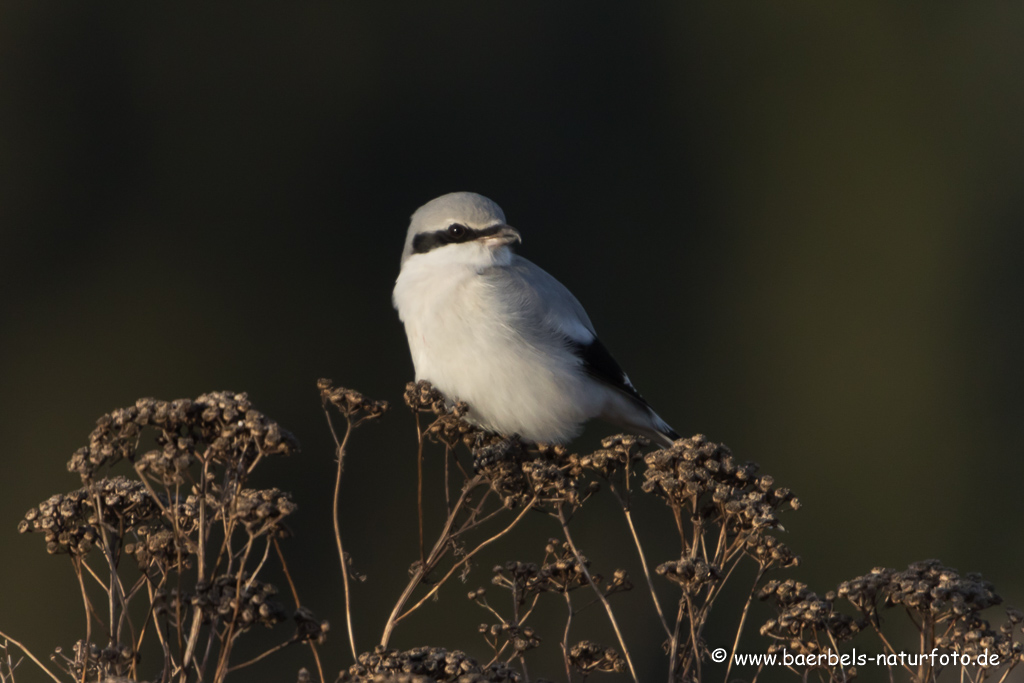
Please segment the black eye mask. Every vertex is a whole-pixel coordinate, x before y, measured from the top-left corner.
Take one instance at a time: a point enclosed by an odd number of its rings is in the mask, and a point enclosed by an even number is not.
[[[494,235],[501,231],[504,225],[497,225],[481,229],[474,229],[458,223],[453,223],[445,229],[427,233],[420,233],[414,236],[412,244],[412,254],[426,253],[432,250],[446,245],[473,241]]]

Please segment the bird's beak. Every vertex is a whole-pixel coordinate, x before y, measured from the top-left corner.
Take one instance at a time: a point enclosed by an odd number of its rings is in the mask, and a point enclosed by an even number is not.
[[[515,243],[518,244],[522,242],[520,233],[515,229],[507,225],[501,225],[496,232],[486,237],[485,241],[491,243],[492,248],[496,248],[500,246],[504,246]]]

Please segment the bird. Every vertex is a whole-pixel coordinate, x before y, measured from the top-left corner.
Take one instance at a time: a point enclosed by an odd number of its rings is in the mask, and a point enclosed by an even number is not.
[[[585,310],[573,294],[552,275],[512,250],[522,240],[519,231],[507,224],[504,212],[494,201],[473,192],[453,192],[431,200],[412,213],[392,300],[406,333],[417,380],[427,380],[450,401],[463,401],[470,407],[465,419],[483,430],[540,444],[566,444],[580,434],[586,421],[597,417],[667,447],[680,437],[651,407],[599,339]]]

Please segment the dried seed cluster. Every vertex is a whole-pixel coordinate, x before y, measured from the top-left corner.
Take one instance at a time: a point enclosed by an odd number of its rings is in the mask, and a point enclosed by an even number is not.
[[[243,524],[249,534],[257,536],[272,532],[279,534],[283,533],[282,522],[285,517],[296,511],[297,506],[292,500],[291,494],[275,488],[263,490],[245,489],[239,492],[234,501],[235,509],[235,518]]]
[[[131,529],[158,516],[161,508],[142,483],[121,476],[93,482],[73,492],[55,495],[28,511],[18,526],[19,533],[43,531],[48,553],[80,556],[88,553],[101,537],[102,527],[115,534],[124,529]]]
[[[684,557],[677,561],[671,561],[660,564],[655,570],[657,574],[681,586],[687,595],[694,596],[700,593],[703,589],[711,587],[722,579],[720,568],[703,560],[704,559]]]
[[[567,543],[561,543],[556,539],[550,539],[546,547],[546,556],[543,564],[512,561],[493,567],[492,584],[510,590],[518,603],[522,604],[528,597],[545,592],[565,593],[588,584],[583,567],[589,568],[590,562],[584,556],[582,566],[570,549]],[[600,583],[602,576],[592,574],[595,583]]]
[[[433,387],[430,382],[423,380],[407,383],[404,395],[405,404],[415,412],[430,412],[439,416],[449,413],[451,404],[441,392]]]
[[[790,549],[771,535],[765,534],[755,534],[746,539],[745,552],[764,569],[772,567],[785,568],[798,567],[800,560],[799,556],[794,555]]]
[[[577,507],[598,489],[596,482],[581,487],[581,470],[575,466],[566,449],[561,446],[538,446],[527,450],[517,438],[512,437],[473,449],[473,467],[475,472],[483,477],[499,495],[506,507],[517,507],[536,499],[536,505],[564,503]]]
[[[379,401],[371,399],[356,391],[340,387],[335,387],[330,379],[323,378],[318,380],[317,385],[323,402],[332,404],[344,415],[351,420],[356,421],[379,418],[389,409],[388,401]]]
[[[76,680],[98,680],[106,681],[131,680],[126,677],[134,664],[138,659],[138,653],[134,652],[131,647],[121,644],[113,643],[103,648],[79,639],[72,648],[73,657],[65,656],[61,648],[57,648],[52,658],[56,661]]]
[[[540,640],[533,627],[508,623],[500,623],[496,624],[481,624],[477,630],[486,637],[496,651],[502,651],[501,643],[506,641],[517,654],[521,654],[540,645]]]
[[[194,460],[210,458],[226,466],[248,469],[259,455],[288,455],[298,451],[298,442],[289,432],[253,408],[246,394],[229,392],[212,392],[191,400],[163,401],[151,398],[140,399],[132,406],[115,410],[99,419],[96,427],[90,435],[88,445],[77,450],[68,463],[68,470],[79,474],[85,482],[91,480],[103,466],[111,466],[121,459],[136,461],[147,471],[169,484],[181,483],[181,474]],[[157,431],[156,441],[160,449],[148,452],[139,459],[137,449],[145,427]]]
[[[296,633],[293,639],[296,642],[314,642],[318,644],[325,642],[330,626],[328,621],[324,620],[318,620],[310,609],[305,607],[299,607],[293,616],[293,619],[296,623]]]
[[[291,434],[253,408],[245,393],[213,392],[192,400],[161,401],[147,397],[99,418],[86,446],[75,451],[67,468],[81,476],[83,488],[52,497],[30,510],[19,524],[19,532],[43,532],[48,552],[81,557],[98,545],[109,562],[73,565],[81,580],[84,567],[101,586],[107,586],[108,609],[96,609],[88,597],[92,633],[145,634],[157,641],[165,656],[156,660],[165,667],[156,678],[192,674],[182,668],[190,659],[184,655],[200,622],[208,626],[203,661],[215,661],[219,670],[210,677],[223,678],[237,636],[258,624],[269,627],[288,619],[284,608],[272,598],[278,589],[248,573],[262,570],[273,542],[285,533],[284,520],[297,509],[289,493],[276,489],[256,490],[243,487],[253,468],[264,456],[296,453],[299,444]],[[72,658],[61,655],[54,659],[77,680],[127,680],[138,675],[138,658],[126,646],[112,645],[105,648],[81,640]],[[307,609],[300,607],[294,615],[297,631],[289,643],[323,639],[329,624],[317,621]],[[101,470],[124,460],[131,462],[139,479],[116,476],[100,477]],[[117,576],[126,555],[135,559],[142,576]],[[149,629],[131,621],[135,614],[145,614]],[[214,580],[196,581],[196,573],[216,572]],[[267,546],[256,551],[254,543],[265,537]],[[135,588],[118,595],[116,589],[134,584]],[[135,608],[134,602],[150,601],[146,609]],[[144,452],[143,443],[157,445]]]
[[[778,616],[765,623],[761,628],[760,633],[778,641],[769,646],[769,653],[779,652],[786,647],[791,653],[816,654],[832,647],[832,643],[842,643],[852,638],[867,625],[863,620],[859,621],[834,609],[835,593],[828,593],[824,599],[820,598],[803,583],[789,579],[784,581],[774,580],[768,582],[757,592],[760,600],[771,600],[779,610]]]
[[[603,438],[602,443],[602,448],[579,458],[580,467],[590,470],[606,478],[610,478],[625,467],[644,459],[643,449],[649,445],[649,440],[645,437],[634,435],[621,434]]]
[[[793,509],[799,508],[799,500],[786,488],[775,488],[771,476],[757,476],[758,466],[754,463],[736,463],[729,448],[709,441],[702,434],[690,438],[677,440],[671,447],[653,452],[645,456],[646,469],[643,490],[663,497],[670,506],[677,509],[688,509],[704,518],[722,520],[729,532],[759,531],[780,526],[776,513],[785,505]]]
[[[489,443],[497,441],[502,437],[488,434],[464,419],[470,409],[466,403],[450,401],[428,381],[408,382],[404,396],[404,402],[416,413],[432,413],[436,418],[423,430],[426,437],[433,442],[445,445],[449,448],[454,448],[460,443],[472,448],[485,442]]]
[[[936,559],[911,564],[904,572],[894,572],[886,597],[888,604],[905,606],[923,612],[927,611],[936,617],[947,611],[957,616],[964,616],[1002,603],[1002,598],[994,592],[994,586],[976,573],[970,573],[963,577],[959,576],[955,570],[945,567]]]
[[[373,651],[360,654],[357,663],[341,673],[337,683],[455,683],[519,683],[521,676],[502,661],[484,667],[461,651],[434,647],[422,647],[401,651],[377,646]]]
[[[222,575],[211,581],[202,580],[197,582],[194,591],[161,590],[156,593],[154,600],[155,609],[170,616],[191,614],[191,608],[199,608],[204,623],[209,624],[218,618],[222,621],[236,621],[236,628],[246,629],[256,624],[271,627],[286,620],[287,614],[279,602],[272,600],[278,590],[272,585],[249,577],[245,572],[240,575]]]
[[[492,584],[510,592],[513,605],[512,618],[504,618],[486,601],[486,589],[479,588],[468,593],[468,598],[499,617],[502,623],[479,625],[479,632],[483,635],[498,657],[504,652],[513,652],[519,655],[540,645],[541,640],[533,628],[522,623],[533,611],[541,594],[558,593],[567,596],[572,591],[589,585],[586,571],[590,564],[586,557],[577,557],[569,543],[550,538],[545,547],[545,556],[542,563],[511,561],[493,568]],[[633,586],[626,571],[620,569],[615,571],[612,579],[603,590],[605,596],[630,590]],[[590,574],[595,586],[604,581],[600,575]],[[521,608],[528,604],[525,616]]]
[[[1002,599],[994,590],[994,586],[978,574],[970,573],[962,577],[954,570],[933,559],[911,564],[904,572],[877,566],[867,574],[839,585],[838,594],[848,600],[870,623],[880,624],[879,607],[902,606],[915,616],[916,623],[947,624],[936,640],[935,646],[974,657],[985,651],[998,652],[1003,663],[1020,661],[1024,646],[1013,638],[1013,630],[1024,618],[1020,610],[1007,609],[1008,620],[996,631],[988,621],[981,616],[982,611],[1002,603]]]
[[[183,571],[194,566],[191,557],[196,551],[196,545],[192,539],[163,526],[142,526],[136,530],[138,541],[124,545],[125,552],[134,556],[141,570],[162,572]]]
[[[588,640],[584,640],[571,647],[569,654],[569,661],[574,667],[585,675],[595,672],[621,673],[626,671],[626,663],[622,656],[613,648],[601,645]]]

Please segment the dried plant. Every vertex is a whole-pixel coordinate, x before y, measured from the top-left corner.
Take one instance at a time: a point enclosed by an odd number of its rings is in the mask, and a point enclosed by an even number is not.
[[[82,488],[51,497],[25,514],[18,531],[43,534],[48,553],[67,556],[79,582],[85,616],[85,635],[66,653],[59,648],[51,659],[72,681],[142,680],[139,654],[145,641],[156,640],[163,655],[158,669],[145,673],[147,680],[166,682],[200,680],[223,681],[230,672],[244,668],[289,645],[321,643],[328,626],[300,604],[292,586],[295,608],[290,610],[277,598],[278,588],[260,578],[270,562],[278,561],[287,573],[279,541],[289,534],[284,520],[297,509],[289,493],[276,489],[256,490],[245,487],[252,472],[266,456],[289,455],[299,450],[295,437],[252,407],[246,395],[215,391],[192,400],[162,401],[147,398],[99,418],[86,446],[73,453],[67,469],[81,477]],[[230,656],[240,637],[256,626],[272,628],[292,619],[296,629],[278,645],[248,661],[234,664]],[[126,461],[130,477],[110,473]],[[59,675],[43,667],[55,681]]]
[[[620,435],[605,438],[597,451],[580,455],[563,446],[523,443],[517,436],[486,433],[470,423],[471,406],[450,401],[426,382],[409,383],[403,397],[416,423],[419,549],[410,559],[409,580],[395,601],[376,646],[360,651],[351,606],[351,583],[361,579],[343,545],[339,498],[346,454],[356,428],[385,416],[389,405],[321,379],[317,386],[335,445],[334,538],[344,588],[347,646],[336,682],[542,682],[528,667],[536,650],[556,648],[566,682],[610,674],[638,681],[637,657],[649,665],[651,652],[621,627],[621,614],[652,609],[663,631],[663,670],[670,683],[708,680],[712,658],[730,681],[741,636],[750,645],[746,627],[755,595],[776,612],[760,629],[761,654],[734,672],[752,683],[769,667],[784,666],[804,680],[849,681],[865,669],[860,662],[840,660],[858,639],[875,637],[890,681],[935,682],[945,672],[961,681],[1004,680],[1022,659],[1021,611],[1009,609],[1005,623],[992,627],[985,615],[1002,600],[980,575],[961,575],[933,560],[912,565],[906,571],[878,568],[819,597],[807,585],[774,574],[798,565],[800,559],[778,539],[781,512],[800,509],[799,499],[752,463],[737,460],[728,448],[699,435],[656,449],[643,437]],[[68,654],[54,654],[56,665],[73,681],[139,681],[141,674],[138,653],[144,638],[157,639],[164,656],[152,681],[217,681],[289,645],[309,644],[321,683],[326,683],[317,647],[328,630],[300,601],[292,584],[293,609],[287,610],[261,575],[273,557],[288,574],[279,542],[296,505],[287,491],[246,489],[248,475],[265,456],[295,453],[296,439],[252,408],[244,394],[219,393],[170,403],[148,399],[101,418],[86,447],[76,452],[68,466],[82,478],[82,488],[47,500],[29,512],[19,529],[43,533],[50,554],[68,555],[82,590],[86,635]],[[394,631],[419,610],[444,610],[454,580],[469,581],[485,548],[495,548],[531,513],[548,520],[550,532],[538,541],[533,559],[509,559],[491,568],[490,587],[470,590],[467,597],[485,614],[485,621],[465,625],[483,656],[435,646],[399,650],[389,647]],[[625,522],[622,541],[632,547],[643,577],[615,567],[595,568],[573,535],[588,523],[584,508],[595,495],[613,496]],[[714,609],[727,590],[742,603],[726,664],[712,655],[704,635]],[[295,634],[247,662],[229,661],[237,639],[255,626],[278,626],[290,616]],[[632,512],[639,495],[663,502],[663,528],[678,540],[671,549],[646,545]],[[899,651],[887,631],[886,614],[904,611],[918,639],[917,655]],[[607,622],[612,644],[574,638],[583,612]],[[0,683],[12,682],[20,661],[0,647]],[[445,499],[444,515],[429,518],[423,504],[425,492]],[[442,481],[430,482],[424,474],[424,460],[436,456],[443,461]],[[538,606],[558,603],[565,620],[538,619]],[[125,459],[134,467],[133,477],[108,474]],[[934,653],[973,657],[947,666]],[[55,680],[61,680],[18,643],[10,640]],[[136,579],[122,569],[126,556],[138,570]],[[297,681],[307,683],[314,677],[302,668]],[[998,657],[977,663],[984,652]],[[141,447],[151,437],[157,448]]]

